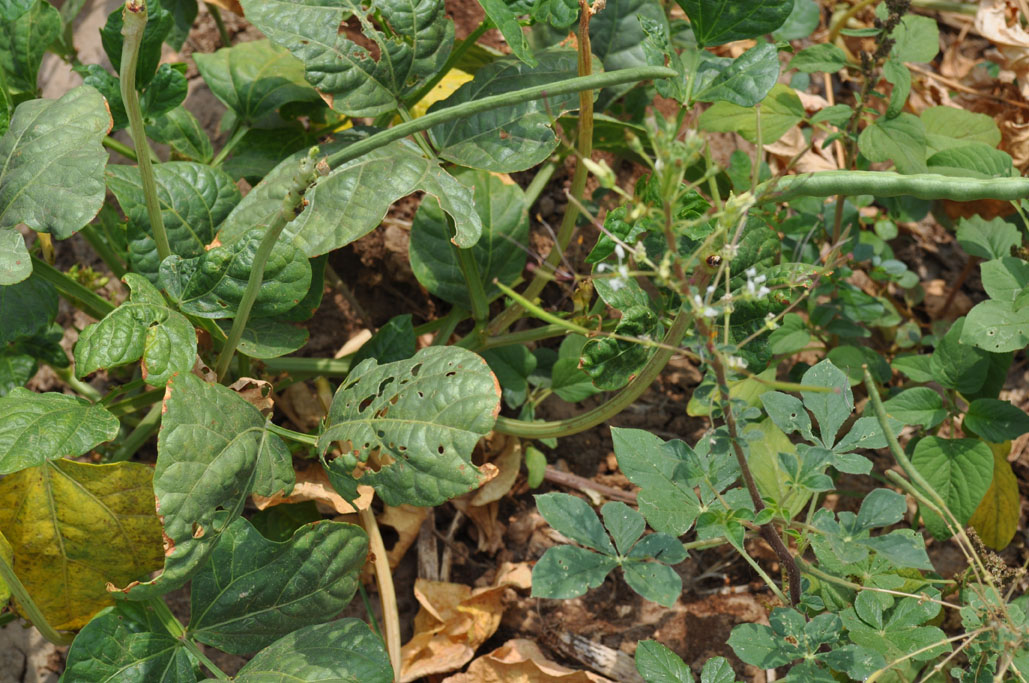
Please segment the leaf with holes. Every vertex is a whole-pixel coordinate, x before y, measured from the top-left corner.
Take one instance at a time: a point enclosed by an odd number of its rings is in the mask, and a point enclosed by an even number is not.
[[[394,110],[427,79],[441,68],[449,55],[454,36],[454,24],[445,14],[443,0],[380,0],[370,7],[351,0],[316,0],[309,2],[294,0],[243,0],[242,5],[248,20],[274,42],[285,47],[303,62],[307,80],[318,89],[335,110],[352,117],[373,116]],[[350,38],[359,31],[365,48]],[[376,26],[388,26],[387,32]]]
[[[89,326],[81,333],[74,349],[77,376],[82,377],[101,368],[112,368],[132,363],[142,358],[144,379],[153,386],[162,386],[176,373],[189,373],[196,359],[197,343],[196,332],[186,317],[168,307],[161,293],[142,276],[130,272],[123,278],[131,292],[130,299],[117,308],[99,322]]]
[[[160,567],[162,554],[160,523],[155,513],[151,483],[153,469],[137,462],[94,465],[60,459],[8,475],[0,481],[0,531],[9,542],[14,552],[14,570],[53,627],[59,629],[78,629],[85,625],[96,612],[113,602],[106,588],[107,584],[121,585],[143,577]]]
[[[223,531],[239,516],[250,493],[268,496],[291,491],[295,480],[290,452],[279,438],[264,429],[266,420],[258,410],[229,388],[205,383],[193,374],[185,373],[174,377],[168,385],[164,399],[162,425],[158,437],[158,456],[154,473],[153,490],[164,527],[166,549],[164,571],[153,580],[127,589],[132,599],[144,599],[164,594],[184,584],[209,556]],[[228,511],[227,515],[219,514],[218,507]]]
[[[333,485],[346,496],[356,497],[355,467],[362,463],[360,483],[372,485],[387,504],[437,505],[478,486],[486,476],[471,462],[471,452],[478,440],[492,429],[500,404],[500,387],[483,359],[474,353],[455,347],[429,347],[407,360],[379,365],[371,358],[352,369],[332,400],[326,429],[317,442]],[[340,442],[342,454],[335,457],[327,453],[333,442]]]

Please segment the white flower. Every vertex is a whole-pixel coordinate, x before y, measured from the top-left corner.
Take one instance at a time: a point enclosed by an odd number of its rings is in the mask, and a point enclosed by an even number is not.
[[[766,315],[765,320],[765,327],[770,330],[775,330],[780,326],[775,322],[776,315],[770,312]]]
[[[743,358],[735,356],[726,356],[726,365],[729,369],[736,370],[744,370],[747,366],[747,362]]]
[[[614,246],[614,251],[620,263],[625,257],[625,251],[623,247],[620,243],[616,243],[615,248]]]

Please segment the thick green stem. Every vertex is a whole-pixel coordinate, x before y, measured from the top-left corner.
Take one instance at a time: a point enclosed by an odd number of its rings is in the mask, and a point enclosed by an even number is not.
[[[64,634],[53,629],[24,586],[2,553],[0,553],[0,578],[7,586],[12,596],[17,602],[28,619],[47,640],[56,645],[63,646],[69,645],[75,637],[71,634]]]
[[[108,136],[102,140],[102,144],[109,149],[133,161],[138,161],[136,153],[132,148],[113,138]]]
[[[756,194],[761,202],[782,202],[798,196],[826,197],[835,196],[874,195],[880,197],[909,196],[922,199],[947,199],[955,201],[973,201],[986,199],[1013,200],[1029,198],[1029,178],[1017,177],[986,179],[944,176],[936,174],[921,174],[905,175],[884,171],[826,171],[815,173],[783,176],[760,185]]]
[[[300,443],[314,447],[317,446],[318,438],[316,435],[307,434],[285,428],[270,422],[264,426],[268,431],[281,437]]]
[[[67,275],[37,257],[32,256],[33,273],[56,287],[59,293],[74,304],[85,313],[99,320],[103,318],[115,309],[115,306],[105,299]]]
[[[617,394],[605,403],[576,417],[555,421],[530,422],[506,417],[498,417],[494,429],[499,432],[527,438],[537,439],[568,436],[591,428],[615,416],[636,400],[647,389],[660,373],[671,358],[684,335],[692,316],[689,312],[680,312],[673,321],[662,342],[661,346],[635,378]]]
[[[231,39],[218,6],[205,1],[206,8],[214,20],[222,46],[227,48],[231,46]]]
[[[457,261],[463,277],[467,285],[473,319],[478,323],[486,321],[489,315],[489,302],[484,288],[480,271],[477,263],[472,252],[472,248],[463,249],[454,244],[452,240],[450,244]],[[445,216],[452,236],[456,231],[453,217],[446,213]]]
[[[299,374],[332,376],[337,377],[347,375],[352,365],[351,355],[339,359],[321,358],[282,357],[260,360],[267,371],[273,373],[284,372],[293,375]]]
[[[152,154],[147,140],[139,103],[139,96],[135,86],[137,64],[141,43],[147,22],[147,11],[145,0],[129,0],[124,8],[122,34],[124,39],[119,73],[121,86],[121,92],[137,157],[147,211],[159,259],[163,260],[171,254],[170,244],[164,226],[159,204],[151,160]]]
[[[163,404],[159,402],[153,404],[150,410],[135,428],[123,441],[120,447],[110,458],[107,462],[120,462],[130,460],[135,454],[159,429],[161,422]]]
[[[215,370],[220,381],[224,379],[261,287],[266,264],[278,239],[286,225],[296,217],[296,211],[300,206],[305,192],[314,181],[318,173],[316,159],[320,149],[314,146],[302,161],[286,194],[283,198],[278,212],[271,221],[254,257],[246,287],[231,328],[217,362]]]

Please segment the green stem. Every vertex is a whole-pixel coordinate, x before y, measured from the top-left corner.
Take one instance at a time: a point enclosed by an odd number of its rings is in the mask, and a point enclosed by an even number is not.
[[[503,107],[543,98],[556,97],[570,93],[598,89],[631,82],[674,76],[676,72],[666,67],[646,66],[617,70],[540,85],[478,99],[470,102],[428,113],[409,122],[399,124],[348,146],[329,156],[327,160],[330,167],[334,168],[397,140],[444,123]]]
[[[449,72],[460,60],[464,55],[492,25],[488,20],[483,22],[452,50],[448,58],[441,69],[420,88],[405,100],[405,104],[408,108],[424,98]]]
[[[122,143],[114,138],[108,136],[102,140],[102,144],[113,151],[133,161],[138,161],[136,153],[132,148]]]
[[[738,546],[730,542],[730,543],[750,566],[761,578],[783,604],[790,604],[797,605],[796,601],[790,603],[790,601],[771,578],[763,569],[746,551],[742,545]]]
[[[760,202],[783,202],[799,196],[826,197],[837,195],[850,196],[867,194],[882,197],[907,196],[923,199],[948,199],[956,201],[973,201],[986,199],[1017,200],[1029,197],[1029,178],[1022,177],[987,179],[945,176],[936,174],[920,174],[906,175],[885,171],[825,171],[814,173],[784,176],[766,182],[759,186],[756,193]]]
[[[238,125],[234,129],[229,139],[210,164],[215,167],[219,167],[224,162],[227,157],[241,141],[249,130],[248,126]]]
[[[489,304],[479,269],[471,248],[464,249],[456,246],[451,239],[450,246],[454,253],[462,275],[468,287],[468,293],[471,305],[472,318],[478,323],[486,321],[489,315]],[[452,234],[455,232],[454,219],[448,214],[444,214]]]
[[[554,314],[548,312],[522,295],[516,292],[498,281],[494,281],[494,285],[498,287],[504,294],[512,299],[519,308],[529,312],[534,317],[554,325],[563,326],[567,331],[581,334],[587,336],[592,332],[586,328],[565,320]]]
[[[164,388],[147,391],[127,398],[107,406],[108,411],[117,417],[122,417],[133,413],[145,407],[161,402],[164,394]]]
[[[524,206],[527,210],[534,205],[539,196],[551,179],[557,168],[558,164],[552,161],[544,164],[536,173],[528,186],[524,191]]]
[[[147,211],[159,258],[161,261],[171,254],[170,244],[165,230],[158,200],[151,159],[152,154],[147,140],[139,103],[139,96],[135,86],[137,64],[141,43],[147,22],[147,11],[145,0],[129,0],[124,8],[122,34],[124,38],[119,72],[121,87],[121,93],[129,123],[130,132],[137,155],[138,164]]]
[[[453,334],[458,324],[467,318],[468,313],[465,309],[455,306],[446,315],[439,319],[443,322],[439,327],[431,345],[436,346],[446,345]],[[464,339],[479,339],[479,334],[469,335]]]
[[[59,293],[88,315],[99,320],[103,318],[115,309],[114,305],[77,281],[37,257],[32,255],[33,273],[53,285]]]
[[[700,550],[724,545],[730,542],[726,537],[721,536],[712,538],[682,543],[685,550]]]
[[[333,376],[337,377],[348,375],[352,364],[352,356],[346,356],[340,359],[318,358],[282,357],[260,360],[266,370],[271,373],[285,372],[291,374],[303,374]]]
[[[108,462],[120,462],[130,460],[135,454],[158,430],[161,423],[163,404],[159,402],[153,404],[150,410],[135,428],[123,441],[117,451],[109,458]]]
[[[103,396],[97,389],[75,377],[71,367],[54,368],[55,374],[73,390],[80,395],[95,403],[102,401]]]
[[[125,264],[122,260],[108,244],[106,240],[99,233],[95,225],[91,224],[85,226],[80,232],[115,277],[120,279],[126,274],[127,270]]]
[[[313,447],[317,446],[318,438],[317,436],[299,432],[285,428],[270,422],[266,422],[265,428],[270,432],[279,436],[296,442],[305,444]]]
[[[673,321],[660,347],[636,377],[625,387],[607,402],[578,416],[562,420],[552,421],[529,422],[501,416],[497,418],[494,429],[499,432],[527,438],[539,439],[565,436],[582,432],[615,416],[631,404],[647,389],[660,373],[671,358],[677,346],[684,336],[692,315],[681,310]]]
[[[4,556],[0,553],[0,578],[7,586],[10,593],[24,612],[27,618],[48,641],[59,646],[70,645],[74,637],[72,634],[63,634],[53,629],[20,580]]]
[[[232,680],[229,676],[225,673],[206,656],[161,598],[154,598],[146,601],[146,605],[151,609],[156,617],[172,637],[180,641],[185,648],[206,668],[219,680]]]
[[[246,288],[215,368],[219,380],[224,379],[261,287],[266,264],[279,237],[286,225],[296,217],[296,210],[299,206],[307,189],[314,181],[318,172],[315,160],[319,152],[318,147],[313,147],[301,162],[289,188],[282,200],[278,211],[270,221],[267,231],[259,245],[252,264]]]
[[[214,21],[218,31],[220,40],[223,47],[231,47],[231,40],[222,16],[219,7],[211,3],[205,2],[206,8],[211,15]]]

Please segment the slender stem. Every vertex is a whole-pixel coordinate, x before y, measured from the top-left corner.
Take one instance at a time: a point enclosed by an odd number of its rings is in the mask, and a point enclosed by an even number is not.
[[[216,25],[221,43],[223,47],[231,47],[231,40],[222,16],[219,7],[209,2],[204,2],[206,8],[211,15]]]
[[[152,610],[154,615],[171,636],[177,639],[181,639],[187,636],[186,630],[172,612],[162,598],[153,598],[145,601],[146,606]]]
[[[528,211],[536,201],[551,179],[557,168],[557,163],[553,161],[543,164],[524,191],[524,208]]]
[[[799,196],[826,197],[837,195],[849,196],[869,194],[881,197],[908,196],[923,199],[950,199],[956,201],[973,201],[985,199],[1018,200],[1029,197],[1029,178],[1021,177],[987,179],[945,176],[936,174],[918,174],[906,175],[885,171],[859,171],[841,170],[784,176],[762,183],[758,188],[756,194],[759,203],[775,202],[780,203]]]
[[[147,8],[144,0],[129,0],[124,8],[122,34],[124,38],[119,72],[122,96],[137,157],[147,211],[159,258],[161,261],[171,254],[170,244],[164,226],[159,204],[151,160],[152,153],[147,140],[139,103],[139,96],[135,86],[137,64],[141,43],[147,22]]]
[[[751,567],[762,579],[781,602],[785,605],[788,601],[785,595],[772,579],[763,569],[746,551],[742,545],[737,546],[730,541],[730,543]],[[793,592],[792,581],[791,582],[790,591]],[[796,605],[798,601],[793,601],[792,604]]]
[[[70,387],[73,391],[82,396],[95,403],[99,402],[103,399],[103,395],[95,388],[79,379],[75,376],[71,367],[53,368],[58,377]]]
[[[56,645],[62,646],[69,645],[75,637],[71,634],[64,634],[57,631],[51,626],[22,583],[4,556],[0,553],[0,578],[7,586],[11,594],[24,612],[27,618],[48,641]]]
[[[373,611],[370,600],[364,587],[363,582],[358,581],[358,589],[363,602],[371,629],[380,640],[385,644],[385,638],[378,623]]]
[[[60,294],[77,306],[82,311],[98,320],[103,318],[115,309],[115,306],[105,299],[67,275],[37,257],[32,256],[33,273],[54,286]]]
[[[43,259],[49,264],[53,265],[55,261],[55,253],[52,238],[50,233],[40,232],[37,235],[37,241],[39,245]]]
[[[467,318],[468,312],[462,308],[456,306],[440,319],[443,323],[438,329],[436,334],[433,339],[431,346],[441,346],[447,344],[458,324]],[[465,339],[479,339],[479,334],[466,336]]]
[[[401,641],[398,608],[388,557],[373,511],[369,507],[359,510],[360,520],[369,538],[369,550],[373,557],[375,573],[382,607],[386,646],[394,673],[394,681],[399,681],[402,669],[401,652]]]
[[[124,440],[118,450],[109,458],[108,462],[120,462],[130,460],[135,454],[159,429],[162,416],[163,403],[154,403],[148,413]]]
[[[311,446],[316,446],[318,441],[318,436],[307,434],[285,428],[270,422],[266,422],[265,428],[270,432],[284,438]]]
[[[492,25],[489,21],[484,21],[452,50],[448,58],[441,69],[415,92],[406,98],[405,105],[409,107],[415,104],[424,98],[449,72],[460,60],[464,55]]]
[[[982,627],[973,631],[940,640],[911,652],[889,663],[884,667],[872,673],[871,675],[864,679],[865,683],[873,683],[879,679],[882,674],[887,672],[898,664],[921,654],[937,648],[941,645],[965,639],[973,639],[982,633],[989,631],[991,627]]]
[[[98,231],[96,225],[91,224],[84,227],[80,232],[115,277],[120,278],[124,276],[127,270],[124,262],[108,244],[102,235]]]
[[[962,606],[949,602],[928,597],[924,595],[914,594],[901,591],[880,588],[872,586],[865,586],[833,575],[823,571],[801,559],[797,557],[797,561],[803,573],[809,574],[827,582],[846,587],[856,591],[869,591],[904,597],[915,598],[921,601],[928,601],[946,607],[961,610]]]
[[[534,300],[548,283],[550,273],[558,267],[571,239],[580,211],[580,200],[584,193],[589,171],[583,161],[591,158],[593,141],[593,90],[581,90],[579,94],[580,108],[578,119],[577,162],[568,193],[570,200],[567,204],[554,244],[543,266],[536,271],[532,280],[524,291],[523,296],[530,301]],[[592,75],[592,57],[589,35],[589,12],[583,0],[579,0],[581,6],[578,39],[578,71],[580,79]],[[488,328],[489,334],[496,335],[504,332],[523,315],[523,306],[515,302],[494,320]]]
[[[685,550],[700,550],[724,545],[730,542],[726,537],[721,536],[712,538],[682,543]]]
[[[121,417],[135,412],[140,409],[161,401],[165,390],[160,388],[141,393],[124,399],[108,406],[108,411],[117,417]]]
[[[539,439],[565,436],[578,433],[604,422],[619,413],[632,403],[648,388],[675,353],[675,349],[684,336],[692,315],[681,311],[673,321],[660,347],[636,377],[625,387],[608,401],[593,409],[575,417],[562,420],[531,422],[501,416],[497,418],[494,429],[499,432],[529,438]]]
[[[261,287],[266,264],[279,237],[288,222],[294,219],[298,208],[308,187],[313,183],[318,172],[315,160],[319,152],[318,147],[313,147],[301,162],[300,167],[295,175],[289,188],[282,200],[278,213],[272,218],[255,254],[246,288],[224,346],[218,358],[215,370],[219,380],[224,379]]]
[[[347,375],[352,365],[352,356],[346,356],[340,359],[284,357],[260,360],[266,370],[272,373],[284,372],[292,374],[303,374],[333,376],[337,377]]]
[[[494,285],[498,287],[503,293],[512,299],[519,308],[529,312],[532,316],[555,325],[562,326],[568,331],[585,335],[589,335],[592,332],[586,328],[571,322],[565,320],[554,314],[548,312],[524,296],[519,294],[505,285],[495,280]]]
[[[102,139],[102,144],[106,147],[132,161],[138,161],[136,153],[133,149],[114,138],[109,136]]]
[[[190,638],[187,637],[181,640],[185,648],[211,673],[219,680],[232,681],[231,677],[223,671],[207,657],[198,645]]]
[[[831,44],[836,42],[841,30],[846,26],[847,22],[862,10],[873,4],[877,0],[862,0],[852,6],[832,24],[827,42]]]
[[[479,269],[471,248],[464,249],[457,246],[451,240],[450,245],[456,258],[462,275],[468,287],[468,293],[471,305],[472,318],[479,323],[483,322],[489,317],[489,304]],[[454,218],[448,214],[445,214],[448,225],[453,229]]]
[[[212,161],[211,166],[218,167],[224,162],[227,157],[243,139],[246,134],[250,130],[249,127],[237,124],[232,134],[226,143]]]

